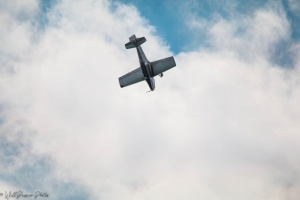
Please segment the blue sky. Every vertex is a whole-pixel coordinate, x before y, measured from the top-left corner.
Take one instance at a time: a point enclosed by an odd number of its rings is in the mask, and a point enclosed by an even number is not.
[[[0,1],[0,115],[0,193],[12,190],[33,193],[37,190],[49,193],[51,199],[99,199],[108,200],[123,199],[127,200],[152,199],[179,200],[183,199],[196,200],[200,199],[221,200],[241,199],[246,200],[268,200],[281,199],[298,200],[300,193],[300,106],[300,58],[299,25],[300,2],[296,0],[272,1],[259,1],[233,0],[221,2],[216,0],[206,1],[189,0],[185,1],[91,0],[80,1],[66,0],[45,1],[33,0]],[[124,45],[132,33],[148,38],[142,46],[150,61],[174,55],[177,66],[164,74],[164,78],[155,78],[157,89],[149,94],[146,82],[120,89],[117,78],[138,67],[138,59],[135,50],[125,50]]]
[[[130,0],[114,0],[111,2],[117,2],[135,6],[143,17],[147,20],[150,25],[154,26],[157,32],[156,33],[166,41],[172,51],[177,54],[183,51],[191,51],[197,48],[210,48],[211,46],[208,35],[209,33],[205,30],[196,30],[188,26],[192,17],[208,21],[218,18],[222,18],[228,20],[250,16],[258,10],[272,7],[276,9],[282,9],[291,26],[291,37],[287,40],[281,41],[275,51],[275,56],[273,56],[274,63],[284,67],[290,67],[292,64],[290,53],[288,49],[291,45],[291,43],[298,42],[300,38],[300,17],[299,10],[294,10],[288,0],[265,1],[257,0],[252,1],[242,0],[234,0],[223,2],[218,1],[196,0],[189,1],[171,0],[162,1],[156,0],[152,1]],[[40,24],[41,28],[46,24],[48,24],[47,13],[59,2],[55,0],[51,1],[46,0],[40,2],[40,12],[38,16],[38,24]]]
[[[114,1],[133,5],[137,7],[142,16],[146,18],[152,26],[153,25],[156,29],[158,34],[166,40],[170,46],[172,51],[176,53],[183,51],[187,51],[194,47],[195,40],[198,42],[197,47],[200,45],[209,46],[209,42],[205,31],[197,33],[197,37],[190,32],[195,30],[190,30],[187,25],[189,22],[189,18],[188,13],[204,20],[211,20],[216,17],[224,18],[228,20],[249,15],[257,10],[266,8],[273,4],[282,4],[285,12],[292,28],[292,33],[291,42],[298,41],[300,37],[300,17],[299,12],[291,10],[289,6],[288,0],[276,1],[268,1],[256,0],[252,1],[242,0],[234,0],[221,2],[221,1],[194,0],[192,1],[170,0],[163,1],[155,0],[151,1],[131,0]]]

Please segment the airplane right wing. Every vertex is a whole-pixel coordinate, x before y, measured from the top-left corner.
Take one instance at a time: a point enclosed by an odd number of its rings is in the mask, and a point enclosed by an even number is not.
[[[176,64],[173,56],[171,57],[170,57],[159,60],[152,62],[151,63],[153,74],[153,76],[155,76],[176,66]]]
[[[121,88],[131,85],[144,80],[144,76],[141,68],[138,68],[124,75],[119,78],[119,83]]]

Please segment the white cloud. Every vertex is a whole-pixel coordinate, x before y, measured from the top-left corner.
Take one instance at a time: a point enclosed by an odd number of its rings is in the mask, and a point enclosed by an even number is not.
[[[270,59],[274,52],[280,42],[288,40],[290,37],[290,26],[284,12],[278,8],[279,12],[270,8],[264,8],[266,9],[261,9],[249,15],[244,16],[240,14],[236,17],[229,20],[217,17],[210,21],[208,20],[193,18],[189,24],[191,29],[196,33],[200,32],[201,33],[205,32],[207,35],[207,39],[214,49],[232,51],[248,58],[248,59],[259,58]]]
[[[146,36],[148,41],[143,47],[150,61],[172,55],[163,41],[155,35],[155,29],[146,22],[134,7],[117,4],[114,9],[108,1],[92,1],[86,2],[62,1],[49,12],[49,25],[40,35],[36,34],[29,23],[18,21],[10,11],[1,13],[7,17],[0,23],[10,28],[3,32],[3,41],[15,41],[17,37],[23,42],[14,44],[8,49],[2,48],[0,54],[4,55],[3,68],[11,70],[1,70],[0,100],[2,105],[3,127],[12,127],[2,130],[2,137],[12,137],[12,141],[18,143],[11,134],[21,133],[15,129],[21,130],[22,139],[30,143],[28,154],[50,156],[52,163],[54,177],[44,181],[73,181],[84,186],[97,199],[196,199],[202,198],[213,199],[296,199],[299,195],[299,151],[299,90],[299,60],[296,56],[294,69],[285,69],[274,66],[270,61],[269,50],[279,41],[289,37],[289,25],[284,16],[269,10],[261,10],[254,14],[253,18],[247,17],[230,21],[221,20],[211,25],[208,31],[211,35],[212,49],[181,53],[176,56],[177,67],[166,73],[163,79],[156,78],[157,90],[149,94],[144,93],[148,90],[146,82],[120,90],[117,78],[138,66],[136,51],[124,49],[124,43],[133,32],[138,36]],[[19,167],[27,156],[21,156],[21,160],[15,168]],[[293,44],[293,51],[299,54],[299,48]],[[238,28],[243,28],[241,36],[236,33]]]

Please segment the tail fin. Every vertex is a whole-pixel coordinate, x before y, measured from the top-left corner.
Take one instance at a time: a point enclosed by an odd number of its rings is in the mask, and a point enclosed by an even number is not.
[[[146,38],[144,37],[138,38],[137,39],[135,35],[132,36],[128,39],[131,41],[125,44],[126,49],[134,48],[139,46],[145,42],[146,42]]]
[[[133,35],[130,37],[129,38],[130,41],[132,41],[136,39],[135,33],[134,35]]]

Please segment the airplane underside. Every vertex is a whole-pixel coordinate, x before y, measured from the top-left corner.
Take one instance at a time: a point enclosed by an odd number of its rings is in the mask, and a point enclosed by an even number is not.
[[[140,82],[144,80],[146,81],[151,91],[155,90],[155,81],[154,77],[158,75],[162,78],[164,72],[176,66],[176,64],[173,56],[169,57],[159,60],[153,62],[149,62],[144,53],[141,46],[140,45],[147,41],[146,40],[145,37],[140,38],[136,38],[135,34],[129,38],[130,40],[131,41],[125,44],[126,49],[135,48],[136,48],[140,63],[140,67],[124,75],[119,78],[119,83],[121,88]]]

